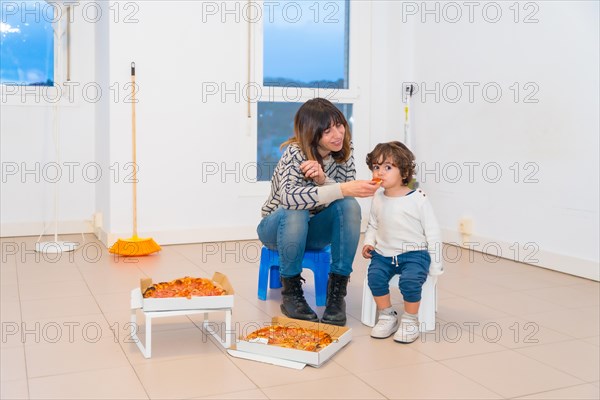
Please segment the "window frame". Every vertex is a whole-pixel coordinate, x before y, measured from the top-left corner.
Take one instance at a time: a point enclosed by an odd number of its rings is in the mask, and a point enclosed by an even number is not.
[[[355,132],[367,132],[369,127],[368,84],[368,74],[370,70],[371,38],[371,2],[359,2],[349,1],[349,33],[348,47],[349,57],[348,68],[349,72],[348,77],[349,83],[347,89],[332,89],[300,88],[300,95],[292,101],[302,103],[315,97],[324,97],[335,103],[349,103],[353,105],[353,139],[355,160],[369,145],[368,135],[356,136]],[[257,21],[248,22],[249,26],[245,33],[248,49],[248,74],[240,81],[256,87],[260,87],[261,95],[259,100],[249,96],[244,104],[244,117],[247,123],[246,130],[240,141],[240,160],[242,165],[257,165],[258,117],[258,101],[270,101],[275,102],[290,101],[291,95],[284,93],[290,88],[263,85],[263,46],[264,40],[263,17]],[[267,197],[270,190],[271,182],[252,179],[243,179],[241,185],[240,197]],[[264,9],[262,0],[257,2],[262,10]],[[357,162],[357,173],[361,169]]]

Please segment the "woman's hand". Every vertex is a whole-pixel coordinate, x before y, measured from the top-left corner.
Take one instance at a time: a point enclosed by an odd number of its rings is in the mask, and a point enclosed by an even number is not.
[[[368,197],[373,196],[376,191],[380,186],[378,182],[362,180],[356,180],[354,181],[346,182],[341,184],[342,193],[344,197]]]
[[[370,245],[365,245],[362,250],[362,254],[363,258],[368,259],[372,258],[371,251],[375,250],[374,249],[374,247]]]
[[[311,179],[318,185],[322,185],[326,182],[326,177],[324,172],[321,166],[318,161],[312,160],[303,162],[300,166],[300,168],[306,179]]]

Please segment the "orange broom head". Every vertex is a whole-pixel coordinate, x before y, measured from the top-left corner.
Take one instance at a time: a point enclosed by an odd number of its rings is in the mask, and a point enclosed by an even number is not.
[[[136,236],[128,239],[119,239],[109,250],[110,253],[117,254],[123,256],[145,256],[161,250],[161,247],[151,238],[140,238]]]

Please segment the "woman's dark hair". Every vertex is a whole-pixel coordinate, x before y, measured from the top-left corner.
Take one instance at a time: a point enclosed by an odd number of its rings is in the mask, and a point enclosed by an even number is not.
[[[370,170],[372,171],[374,165],[381,165],[387,160],[391,160],[393,165],[399,168],[403,184],[408,185],[412,179],[415,172],[415,156],[404,144],[398,141],[394,141],[390,142],[377,144],[373,151],[367,154],[366,162]]]
[[[316,160],[322,165],[322,158],[318,151],[318,144],[322,137],[324,131],[328,129],[333,125],[341,124],[345,127],[345,132],[342,149],[338,152],[332,152],[331,154],[335,161],[339,163],[347,161],[351,155],[351,132],[347,121],[342,112],[329,101],[322,98],[314,98],[304,103],[297,112],[294,119],[294,136],[289,139],[280,146],[280,148],[296,142],[309,160]]]

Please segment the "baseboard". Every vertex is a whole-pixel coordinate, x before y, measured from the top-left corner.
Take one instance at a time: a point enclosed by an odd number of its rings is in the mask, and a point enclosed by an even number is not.
[[[511,243],[475,235],[464,237],[455,231],[447,230],[442,230],[442,239],[444,243],[453,245],[490,255],[490,260],[495,256],[527,264],[589,279],[596,281],[600,281],[600,263],[596,261],[578,258],[541,249],[538,244],[534,242],[520,243]]]
[[[34,236],[38,236],[44,232],[45,235],[49,235],[54,234],[54,222],[28,222],[26,223],[4,223],[0,224],[0,237],[11,237]],[[58,234],[68,234],[93,233],[92,222],[87,220],[75,220],[71,221],[60,221],[58,224]]]

